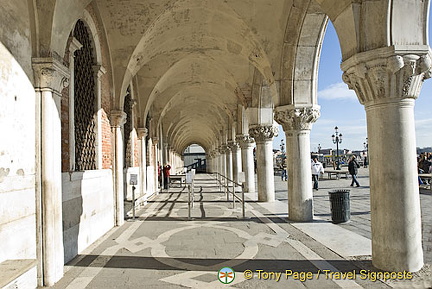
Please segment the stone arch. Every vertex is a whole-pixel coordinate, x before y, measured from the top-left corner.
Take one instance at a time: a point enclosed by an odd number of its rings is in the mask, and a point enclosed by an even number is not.
[[[364,1],[334,0],[315,0],[319,5],[322,11],[327,14],[333,23],[339,38],[342,54],[342,61],[345,61],[355,54],[384,47],[404,45],[428,45],[427,26],[429,7],[429,1],[406,1],[402,0],[388,1]],[[410,25],[406,25],[409,21]]]
[[[289,17],[284,42],[282,60],[282,77],[280,87],[280,96],[278,105],[293,105],[308,106],[317,104],[317,79],[319,59],[324,34],[327,24],[327,16],[322,12],[320,7],[313,1],[306,1],[302,3],[304,12],[300,15],[300,20],[295,17]],[[292,13],[298,13],[298,11],[292,11]],[[297,23],[302,23],[300,27]]]

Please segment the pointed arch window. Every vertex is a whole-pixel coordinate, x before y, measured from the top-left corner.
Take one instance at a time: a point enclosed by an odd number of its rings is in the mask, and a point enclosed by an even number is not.
[[[132,167],[133,165],[132,158],[133,148],[134,148],[131,136],[131,133],[133,129],[132,114],[133,107],[133,103],[130,90],[130,86],[127,90],[127,93],[125,97],[124,104],[124,109],[123,109],[127,116],[126,121],[124,125],[124,148],[125,162],[124,164],[126,168],[128,167]]]
[[[82,49],[75,51],[74,80],[74,125],[75,147],[75,170],[79,171],[96,169],[96,98],[94,68],[95,63],[94,59],[93,46],[91,40],[90,34],[83,21],[78,20],[73,32],[73,36],[82,44]]]

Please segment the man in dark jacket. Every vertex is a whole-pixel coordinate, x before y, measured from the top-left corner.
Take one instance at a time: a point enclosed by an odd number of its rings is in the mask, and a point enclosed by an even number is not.
[[[361,166],[357,163],[356,158],[356,157],[357,156],[353,155],[348,163],[348,170],[352,177],[352,181],[350,186],[353,186],[355,182],[356,186],[356,187],[360,187],[360,185],[358,181],[356,176],[358,172],[358,168]]]

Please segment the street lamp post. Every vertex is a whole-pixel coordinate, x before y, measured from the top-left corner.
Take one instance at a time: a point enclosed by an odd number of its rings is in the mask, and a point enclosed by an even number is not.
[[[368,139],[366,136],[366,142],[364,142],[364,147],[366,154],[364,161],[364,167],[367,168],[368,162],[369,161],[368,156]]]
[[[336,125],[335,130],[335,134],[332,135],[332,140],[335,145],[336,143],[336,159],[337,165],[336,169],[338,170],[342,169],[340,168],[339,155],[339,143],[342,143],[342,134],[340,133],[338,133],[338,128]]]

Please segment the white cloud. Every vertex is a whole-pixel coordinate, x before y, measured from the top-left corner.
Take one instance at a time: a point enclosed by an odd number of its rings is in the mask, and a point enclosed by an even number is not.
[[[354,91],[349,89],[348,88],[346,84],[342,82],[340,82],[331,85],[322,90],[318,92],[318,98],[329,100],[338,100],[342,99],[353,100],[357,101],[357,97]]]

